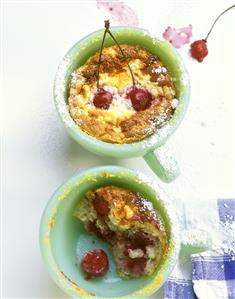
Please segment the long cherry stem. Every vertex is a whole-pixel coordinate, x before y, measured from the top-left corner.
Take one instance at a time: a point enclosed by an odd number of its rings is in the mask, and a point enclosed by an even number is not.
[[[97,78],[97,90],[99,90],[99,75],[100,69],[101,59],[103,47],[104,43],[108,28],[109,28],[109,22],[107,21],[105,21],[105,30],[103,36],[102,42],[101,44],[99,56],[98,63]]]
[[[214,27],[216,23],[222,15],[231,9],[235,8],[235,5],[232,5],[232,6],[228,8],[218,15],[214,22],[213,23],[205,39],[203,40],[206,42]]]
[[[104,21],[105,25],[105,29],[101,45],[98,62],[97,79],[97,90],[99,90],[99,79],[100,67],[102,54],[105,38],[107,33],[109,33],[109,34],[114,41],[118,47],[122,55],[126,61],[131,75],[132,81],[134,87],[136,86],[135,81],[135,79],[133,73],[129,64],[127,61],[127,58],[124,52],[120,46],[116,39],[112,33],[109,28],[110,28],[110,24],[109,20],[105,20],[107,21]]]
[[[127,58],[123,50],[120,46],[116,39],[113,35],[110,30],[106,31],[108,32],[118,47],[121,53],[126,61],[131,75],[133,85],[135,88],[135,79],[133,73],[129,64],[127,61]]]

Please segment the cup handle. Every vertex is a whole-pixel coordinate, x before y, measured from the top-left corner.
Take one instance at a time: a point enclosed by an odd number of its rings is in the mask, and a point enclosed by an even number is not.
[[[155,174],[163,181],[167,183],[171,182],[172,181],[177,178],[180,172],[179,169],[178,164],[174,158],[172,158],[165,146],[161,146],[155,150],[147,153],[143,157],[146,162]]]
[[[208,233],[208,232],[198,229],[190,229],[188,230],[184,230],[182,234],[181,245],[181,254],[184,255],[192,254],[201,252],[212,249],[212,240]]]

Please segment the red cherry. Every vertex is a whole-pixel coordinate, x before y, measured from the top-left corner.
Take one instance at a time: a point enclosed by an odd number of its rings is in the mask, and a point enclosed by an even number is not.
[[[102,109],[109,109],[109,107],[112,102],[113,96],[110,92],[106,91],[105,90],[101,88],[96,93],[93,99],[93,103],[95,106],[96,107]]]
[[[191,56],[199,62],[202,62],[204,58],[208,55],[208,50],[206,41],[202,39],[203,40],[198,40],[192,43],[191,46],[190,53],[191,51]]]
[[[128,96],[131,100],[133,108],[137,111],[141,111],[146,109],[150,107],[153,99],[152,96],[148,90],[143,88],[139,88],[133,87],[131,91],[128,94]]]
[[[98,277],[105,275],[108,270],[109,266],[108,257],[106,253],[101,249],[94,249],[96,250],[87,251],[83,257],[81,263],[82,268],[89,278],[93,276]]]

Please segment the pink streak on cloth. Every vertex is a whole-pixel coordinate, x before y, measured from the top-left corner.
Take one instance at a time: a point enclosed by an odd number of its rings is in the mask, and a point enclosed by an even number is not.
[[[97,8],[100,9],[104,10],[110,18],[112,20],[116,22],[120,25],[137,26],[138,26],[139,21],[137,15],[132,8],[126,5],[123,1],[115,0],[111,0],[107,1],[103,0],[97,0]]]
[[[192,37],[192,25],[188,25],[187,27],[179,28],[178,29],[168,26],[163,34],[163,38],[167,40],[169,42],[176,48],[180,48],[184,46],[186,44],[190,42],[190,38]]]

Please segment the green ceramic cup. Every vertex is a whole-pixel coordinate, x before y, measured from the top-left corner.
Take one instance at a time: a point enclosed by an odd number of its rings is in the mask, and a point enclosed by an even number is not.
[[[142,174],[122,167],[114,166],[102,166],[81,171],[71,178],[57,190],[48,203],[45,209],[41,220],[40,233],[40,245],[45,264],[51,276],[58,286],[66,293],[73,298],[123,298],[131,298],[129,299],[145,298],[149,296],[161,287],[173,269],[176,263],[181,245],[181,240],[186,233],[182,231],[179,221],[168,197],[155,182]],[[113,185],[123,187],[133,191],[138,192],[148,200],[152,202],[156,210],[160,213],[166,229],[169,245],[169,251],[163,256],[157,269],[154,274],[149,277],[126,279],[122,279],[117,275],[114,261],[108,244],[99,240],[93,235],[85,231],[82,223],[73,215],[76,205],[84,196],[87,191],[93,189],[107,185]],[[85,252],[95,248],[102,248],[107,252],[109,257],[110,268],[105,277],[86,280],[80,266],[79,261]],[[188,251],[199,251],[203,248],[202,244],[196,245],[190,239],[190,246],[186,246]]]
[[[99,50],[103,33],[102,29],[89,35],[78,42],[72,47],[64,57],[58,68],[56,75],[54,86],[54,97],[57,110],[69,134],[80,144],[91,152],[101,155],[119,158],[127,158],[131,157],[142,156],[154,172],[165,182],[169,182],[176,178],[179,171],[174,159],[162,157],[159,152],[160,148],[179,125],[185,114],[188,105],[190,89],[188,75],[181,58],[174,48],[168,42],[158,40],[150,36],[146,30],[131,27],[113,27],[112,31],[120,44],[139,45],[160,58],[168,68],[175,80],[175,86],[179,103],[171,120],[162,128],[158,130],[151,136],[141,141],[128,144],[113,144],[101,141],[85,133],[75,124],[68,111],[67,104],[69,84],[71,77],[71,73],[86,62],[89,57]],[[113,40],[108,35],[104,46],[109,46],[114,44]]]

